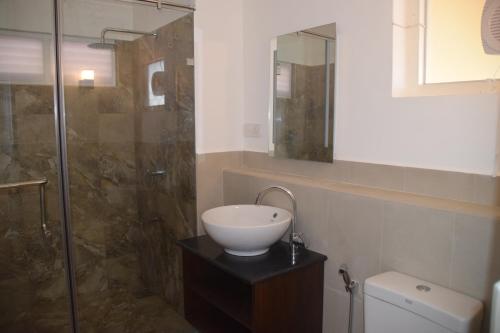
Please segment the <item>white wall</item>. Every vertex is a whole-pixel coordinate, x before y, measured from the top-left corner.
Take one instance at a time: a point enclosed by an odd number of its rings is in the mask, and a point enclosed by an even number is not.
[[[198,154],[216,152],[243,150],[243,127],[242,123],[243,115],[243,37],[242,0],[198,0],[196,4],[197,9],[195,15],[195,72],[196,82],[195,86],[196,94],[196,148]]]
[[[53,8],[50,0],[31,1],[29,0],[2,0],[0,3],[0,27],[3,29],[8,29],[28,31],[50,33],[53,27],[52,21]]]
[[[244,2],[244,100],[244,123],[257,123],[267,128],[269,64],[269,47],[271,38],[286,33],[333,22],[337,22],[338,58],[335,145],[335,159],[488,174],[493,173],[496,135],[497,95],[438,96],[426,97],[396,98],[391,97],[392,83],[392,0],[354,0],[350,1],[330,0],[253,0]],[[244,138],[244,150],[267,152],[267,138],[265,132],[261,138]]]

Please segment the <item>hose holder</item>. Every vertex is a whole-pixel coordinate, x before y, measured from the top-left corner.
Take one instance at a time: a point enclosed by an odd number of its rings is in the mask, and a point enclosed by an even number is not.
[[[352,280],[348,271],[347,265],[343,264],[339,268],[338,274],[342,276],[345,286],[345,288],[346,292],[351,293],[356,289],[359,284],[359,282],[355,280]]]

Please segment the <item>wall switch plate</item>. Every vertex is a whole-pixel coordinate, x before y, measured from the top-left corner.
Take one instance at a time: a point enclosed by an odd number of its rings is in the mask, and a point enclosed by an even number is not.
[[[244,137],[251,138],[259,138],[262,136],[261,129],[261,124],[251,123],[245,123],[244,126]]]

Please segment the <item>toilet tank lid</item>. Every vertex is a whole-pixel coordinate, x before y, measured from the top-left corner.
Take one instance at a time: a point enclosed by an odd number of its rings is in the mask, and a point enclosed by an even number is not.
[[[469,333],[473,328],[478,326],[482,318],[483,304],[479,301],[470,297],[425,281],[396,272],[388,272],[369,278],[365,282],[365,294],[410,311],[440,325],[458,333]]]

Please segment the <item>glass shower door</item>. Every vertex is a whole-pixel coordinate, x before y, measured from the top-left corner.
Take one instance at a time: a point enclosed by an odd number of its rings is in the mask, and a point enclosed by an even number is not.
[[[53,0],[28,1],[2,0],[0,4],[0,332],[19,333],[71,332],[69,297],[66,279],[59,200],[57,145],[55,131],[53,32]]]
[[[94,1],[64,0],[62,60],[66,122],[70,204],[78,314],[81,332],[153,332],[186,333],[194,331],[182,317],[181,257],[175,241],[194,235],[196,226],[194,120],[193,14],[135,1],[98,0]]]
[[[191,12],[171,10],[168,6],[158,9],[146,1],[90,0],[0,0],[0,332],[16,333],[89,332],[195,332],[182,316],[181,256],[175,241],[194,235],[196,230],[194,115],[193,17]],[[54,18],[54,5],[62,6],[62,22]],[[55,41],[53,28],[56,23],[62,23],[57,34],[61,40]],[[56,64],[55,50],[60,50],[62,64]],[[55,69],[62,80],[55,84]]]

